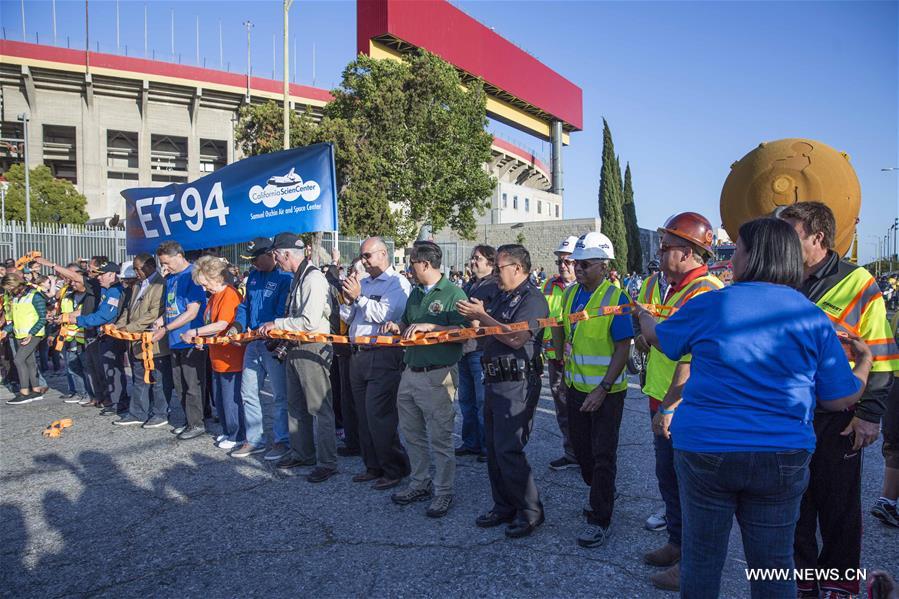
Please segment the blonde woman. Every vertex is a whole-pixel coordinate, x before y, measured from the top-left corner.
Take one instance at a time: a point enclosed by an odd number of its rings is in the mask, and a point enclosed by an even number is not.
[[[6,402],[11,405],[25,404],[42,399],[47,388],[41,386],[35,355],[39,345],[45,336],[46,316],[46,300],[43,294],[16,275],[5,275],[0,285],[9,298],[10,313],[6,316],[11,321],[4,333],[13,332],[16,342],[16,350],[14,361],[19,377],[20,391],[17,397]]]
[[[209,356],[212,369],[213,396],[223,433],[217,437],[218,447],[228,450],[240,446],[245,439],[244,417],[240,391],[244,352],[243,345],[209,345]],[[190,342],[194,336],[203,337],[221,335],[230,329],[234,323],[241,297],[234,285],[228,262],[224,259],[212,256],[204,256],[195,261],[192,275],[194,282],[202,287],[210,296],[207,302],[202,326],[194,329],[188,329],[182,336],[183,341]]]

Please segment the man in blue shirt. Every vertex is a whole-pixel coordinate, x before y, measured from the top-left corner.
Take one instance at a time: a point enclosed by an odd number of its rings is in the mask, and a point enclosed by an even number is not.
[[[125,342],[106,336],[102,336],[95,342],[98,346],[99,361],[88,362],[93,371],[91,378],[97,398],[103,408],[100,414],[125,414],[128,409],[127,381],[124,368],[126,349]],[[122,286],[116,281],[120,266],[112,262],[100,262],[92,269],[101,288],[99,303],[94,311],[88,314],[75,316],[74,312],[62,316],[60,322],[73,322],[80,327],[96,329],[104,325],[115,323],[123,307],[124,302]]]
[[[280,460],[287,454],[289,447],[285,369],[284,364],[269,351],[264,340],[255,340],[245,346],[241,397],[244,407],[246,442],[231,453],[231,457],[245,457],[265,451],[266,444],[260,393],[267,376],[271,382],[273,395],[273,421],[271,435],[274,443],[263,458],[272,461]],[[283,316],[293,275],[276,268],[274,259],[270,251],[272,244],[270,239],[262,237],[252,240],[248,247],[250,254],[244,257],[252,260],[254,270],[249,274],[244,299],[238,308],[235,321],[243,331],[258,329],[262,324]]]
[[[203,326],[203,315],[206,304],[206,296],[204,290],[192,280],[192,264],[185,258],[183,248],[176,241],[165,241],[158,247],[156,253],[158,261],[167,273],[166,279],[165,310],[163,316],[156,320],[153,341],[158,342],[167,334],[172,357],[172,367],[175,387],[181,399],[187,419],[186,426],[174,429],[178,439],[185,440],[196,438],[205,433],[203,416],[206,381],[206,369],[207,357],[204,351],[184,342],[181,335]]]

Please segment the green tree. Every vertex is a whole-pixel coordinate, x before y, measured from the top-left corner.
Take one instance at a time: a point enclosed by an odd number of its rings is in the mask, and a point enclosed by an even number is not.
[[[602,165],[599,192],[599,210],[601,221],[601,232],[610,238],[614,248],[616,258],[612,263],[612,267],[622,273],[628,268],[628,246],[622,206],[621,171],[615,154],[611,131],[605,119],[603,119],[604,128],[603,137]]]
[[[480,81],[463,84],[455,68],[430,53],[420,52],[401,60],[377,60],[361,55],[344,69],[340,86],[331,91],[334,98],[325,108],[320,124],[306,114],[291,122],[291,141],[298,146],[325,141],[334,143],[340,229],[347,235],[381,235],[392,237],[403,245],[415,238],[422,224],[430,223],[435,231],[448,226],[470,239],[474,234],[476,215],[484,212],[496,182],[482,167],[490,158],[491,137],[486,131],[486,98]],[[282,138],[282,115],[276,103],[243,108],[237,127],[237,139],[247,154],[279,150]]]
[[[31,220],[35,222],[70,224],[85,224],[88,219],[85,196],[78,192],[74,185],[67,180],[54,178],[49,167],[41,165],[30,170]],[[25,183],[25,172],[23,164],[14,164],[4,175],[9,182],[9,186],[6,196],[6,220],[26,222]]]
[[[623,213],[627,236],[628,252],[628,272],[642,272],[643,268],[643,259],[639,228],[637,221],[634,199],[631,170],[627,162],[624,179],[623,196]]]

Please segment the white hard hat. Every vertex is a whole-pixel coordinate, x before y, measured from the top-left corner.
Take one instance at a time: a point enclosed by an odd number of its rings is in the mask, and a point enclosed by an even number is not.
[[[614,249],[612,243],[608,237],[599,232],[590,232],[581,236],[577,241],[571,259],[576,260],[601,259],[610,260],[614,259]]]
[[[557,249],[553,252],[557,255],[561,253],[572,253],[578,240],[577,236],[570,236],[561,241],[561,242]]]
[[[133,261],[127,261],[122,263],[119,276],[124,279],[128,279],[137,278],[136,272],[133,266]]]

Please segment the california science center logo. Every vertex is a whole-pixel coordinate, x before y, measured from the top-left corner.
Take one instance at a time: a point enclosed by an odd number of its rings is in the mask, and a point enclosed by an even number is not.
[[[295,173],[295,168],[291,168],[287,174],[282,176],[273,176],[269,178],[265,186],[254,185],[249,192],[249,199],[256,204],[262,203],[266,208],[274,208],[282,201],[291,202],[301,197],[305,202],[312,202],[319,198],[321,191],[319,184],[312,180],[304,182],[300,176]]]

